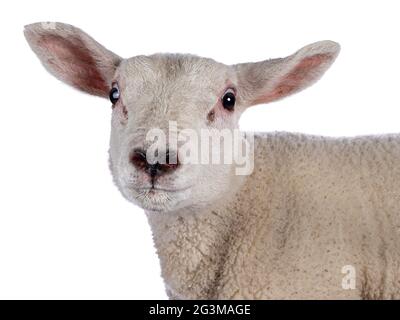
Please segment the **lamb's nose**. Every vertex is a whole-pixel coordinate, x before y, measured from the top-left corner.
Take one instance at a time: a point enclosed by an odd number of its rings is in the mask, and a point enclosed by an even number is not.
[[[150,175],[151,177],[155,177],[160,175],[174,171],[179,165],[177,157],[172,157],[169,150],[166,151],[165,156],[165,161],[157,162],[153,163],[149,163],[145,151],[140,149],[135,149],[132,153],[130,157],[130,161],[134,167],[135,167],[139,170],[143,171]]]

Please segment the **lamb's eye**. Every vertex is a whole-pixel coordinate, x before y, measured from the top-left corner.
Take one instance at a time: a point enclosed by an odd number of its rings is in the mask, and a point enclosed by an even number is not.
[[[224,108],[230,111],[233,111],[235,104],[236,98],[233,89],[228,89],[222,98],[222,104]]]
[[[112,89],[110,91],[109,95],[110,101],[113,103],[111,104],[115,104],[118,100],[120,96],[120,94],[119,89],[117,85],[113,85]]]

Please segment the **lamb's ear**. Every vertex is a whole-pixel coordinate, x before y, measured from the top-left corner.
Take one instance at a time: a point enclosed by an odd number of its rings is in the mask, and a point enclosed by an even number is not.
[[[247,106],[274,101],[285,97],[304,89],[317,81],[331,65],[337,56],[340,50],[340,45],[332,41],[321,41],[307,46],[301,49],[292,55],[285,58],[275,59],[252,63],[239,64],[234,66],[237,72],[239,84],[238,90],[244,105]]]
[[[108,96],[111,84],[115,71],[121,60],[120,57],[105,48],[81,30],[70,25],[59,23],[35,23],[25,27],[24,34],[30,46],[39,58],[47,70],[57,78],[78,89],[91,94],[104,97]]]

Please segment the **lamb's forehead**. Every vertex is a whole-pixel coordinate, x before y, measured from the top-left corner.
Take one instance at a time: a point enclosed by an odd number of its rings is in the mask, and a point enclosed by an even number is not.
[[[118,71],[117,77],[120,82],[122,87],[133,88],[137,89],[150,86],[161,86],[165,88],[171,86],[176,87],[181,86],[187,88],[208,88],[212,90],[221,90],[227,81],[234,81],[234,74],[232,68],[224,64],[217,62],[212,59],[199,57],[194,55],[184,54],[156,54],[148,56],[137,56],[124,60],[121,64]]]

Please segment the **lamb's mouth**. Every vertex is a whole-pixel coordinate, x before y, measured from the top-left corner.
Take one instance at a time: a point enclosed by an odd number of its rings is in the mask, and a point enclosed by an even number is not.
[[[146,193],[150,195],[154,194],[163,193],[177,193],[186,191],[192,187],[193,186],[190,186],[182,188],[166,188],[154,186],[150,187],[144,187],[140,188],[134,187],[130,188],[132,189],[139,193]]]
[[[155,186],[151,187],[136,187],[130,186],[129,189],[131,192],[128,197],[133,197],[140,207],[146,210],[157,212],[165,212],[170,211],[175,208],[181,201],[186,199],[189,195],[188,194],[191,190],[192,186],[187,187],[183,188],[167,188]]]

